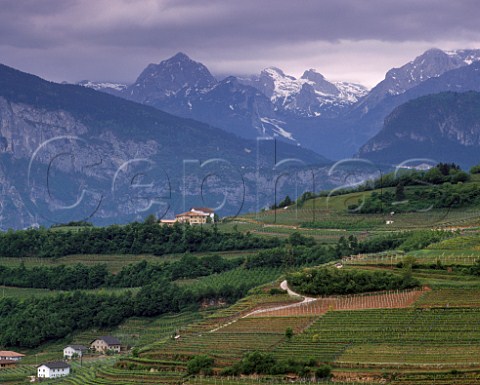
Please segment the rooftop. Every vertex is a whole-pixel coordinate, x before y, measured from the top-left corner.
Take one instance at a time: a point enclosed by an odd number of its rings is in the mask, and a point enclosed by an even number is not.
[[[200,211],[206,213],[214,213],[214,210],[210,209],[211,208],[201,207],[193,207],[192,206],[191,211]]]
[[[40,365],[38,367],[42,366],[46,366],[51,369],[61,369],[70,368],[70,365],[65,362],[61,361],[56,361],[52,362],[48,362]]]
[[[201,216],[204,217],[209,215],[205,213],[194,212],[190,211],[188,212],[187,212],[176,215],[176,217],[182,217],[184,216],[195,217]]]
[[[75,350],[88,350],[88,348],[82,345],[78,345],[72,344],[71,345],[67,345],[66,348],[70,347]]]
[[[102,336],[98,338],[97,337],[98,340],[102,340],[108,345],[121,345],[121,342],[116,338],[112,336]]]
[[[0,357],[23,357],[26,355],[18,353],[11,351],[0,351]]]

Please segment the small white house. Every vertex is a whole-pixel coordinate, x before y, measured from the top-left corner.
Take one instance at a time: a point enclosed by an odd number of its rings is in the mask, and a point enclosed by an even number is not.
[[[70,359],[75,356],[78,357],[82,357],[84,353],[88,350],[88,348],[82,345],[69,345],[63,349],[63,352],[64,358]]]
[[[62,361],[53,362],[45,363],[37,367],[37,378],[55,378],[67,376],[70,374],[70,365]]]

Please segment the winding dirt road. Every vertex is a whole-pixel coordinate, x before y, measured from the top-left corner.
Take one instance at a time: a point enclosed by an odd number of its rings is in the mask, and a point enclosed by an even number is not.
[[[290,296],[304,298],[303,301],[291,304],[278,306],[274,307],[267,307],[262,309],[258,309],[247,314],[239,318],[233,320],[216,328],[209,331],[210,332],[214,332],[225,327],[234,323],[240,319],[246,318],[250,316],[259,314],[267,312],[276,311],[297,307],[302,305],[316,300],[316,298],[306,297],[300,294],[295,292],[289,288],[287,280],[283,280],[280,285],[280,288],[286,291]]]

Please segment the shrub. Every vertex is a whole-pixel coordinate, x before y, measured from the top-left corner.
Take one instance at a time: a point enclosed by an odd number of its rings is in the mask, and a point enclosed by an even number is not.
[[[330,377],[332,368],[328,365],[324,364],[320,366],[315,370],[315,376],[317,379],[321,379]]]
[[[192,358],[187,364],[187,371],[189,375],[197,374],[201,374],[208,375],[212,374],[213,370],[212,368],[214,363],[214,359],[206,355],[197,355]]]

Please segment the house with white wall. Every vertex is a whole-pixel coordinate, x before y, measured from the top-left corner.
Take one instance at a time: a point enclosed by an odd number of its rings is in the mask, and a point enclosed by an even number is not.
[[[69,345],[63,349],[63,352],[64,358],[70,359],[75,356],[78,357],[82,357],[84,353],[88,350],[88,348],[82,345],[75,345],[71,344],[73,345]]]
[[[117,338],[110,336],[101,336],[92,342],[90,347],[97,352],[100,352],[105,353],[110,350],[111,351],[120,353],[121,349],[121,343]]]
[[[45,363],[37,367],[37,378],[55,378],[68,376],[70,373],[70,365],[65,362],[61,361],[51,362]]]

